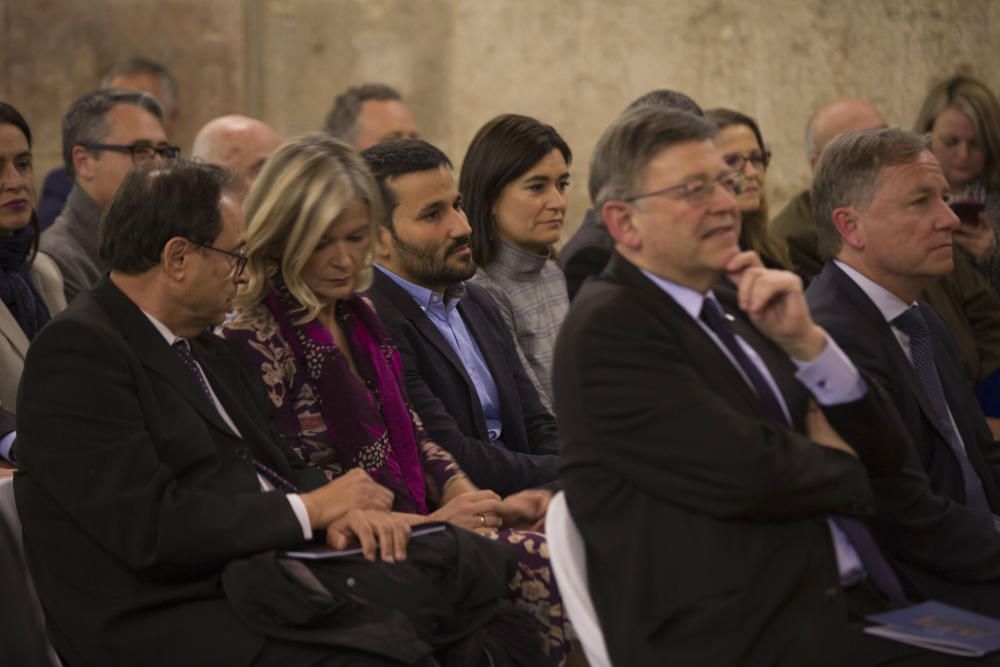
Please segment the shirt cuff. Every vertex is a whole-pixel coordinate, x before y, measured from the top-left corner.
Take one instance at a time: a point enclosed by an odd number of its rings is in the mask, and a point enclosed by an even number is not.
[[[298,494],[286,494],[286,497],[301,526],[304,538],[307,542],[313,538],[313,533],[309,519],[308,513],[304,504]]]
[[[11,452],[16,436],[16,431],[12,431],[0,438],[0,457],[16,466],[16,462],[12,457],[12,452]]]
[[[858,370],[828,333],[826,346],[819,356],[807,363],[792,359],[797,368],[796,377],[812,394],[820,405],[835,405],[852,402],[861,399],[867,393],[867,385]]]

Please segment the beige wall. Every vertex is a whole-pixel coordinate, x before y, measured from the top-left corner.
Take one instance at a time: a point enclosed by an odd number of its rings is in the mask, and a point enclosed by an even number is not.
[[[882,109],[891,124],[909,127],[928,84],[957,70],[972,73],[1000,92],[1000,0],[631,0],[257,0],[0,0],[0,98],[22,109],[35,131],[38,179],[59,160],[59,116],[73,99],[96,85],[101,72],[118,59],[140,54],[165,62],[180,78],[184,119],[176,140],[187,150],[199,125],[222,113],[241,112],[262,117],[287,136],[319,128],[333,97],[345,86],[373,79],[397,86],[410,101],[424,136],[443,147],[457,164],[478,127],[495,114],[511,111],[533,115],[559,128],[575,152],[570,218],[575,224],[587,206],[586,175],[591,149],[602,129],[631,99],[655,87],[682,89],[705,106],[726,105],[756,116],[775,155],[768,182],[773,210],[809,181],[801,138],[811,109],[834,96],[853,95],[870,99]]]

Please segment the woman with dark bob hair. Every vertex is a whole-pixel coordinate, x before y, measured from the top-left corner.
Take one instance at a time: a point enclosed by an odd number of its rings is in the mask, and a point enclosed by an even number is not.
[[[462,165],[459,186],[472,230],[472,251],[478,270],[472,281],[490,291],[515,338],[520,358],[547,409],[552,410],[551,367],[556,335],[568,309],[568,297],[564,276],[552,260],[552,246],[559,240],[566,213],[566,191],[572,154],[568,146],[554,128],[527,116],[507,114],[494,118],[481,128],[471,142]]]
[[[20,113],[10,105],[0,101],[0,341],[0,408],[14,412],[17,389],[29,343],[51,316],[65,307],[61,274],[53,261],[47,255],[37,255],[39,229],[35,208],[35,195],[31,147],[32,136],[28,125]]]

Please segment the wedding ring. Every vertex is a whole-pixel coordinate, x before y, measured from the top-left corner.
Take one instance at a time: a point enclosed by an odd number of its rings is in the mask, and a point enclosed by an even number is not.
[[[486,526],[486,520],[484,514],[479,514],[478,516],[480,520],[482,527],[485,528]]]

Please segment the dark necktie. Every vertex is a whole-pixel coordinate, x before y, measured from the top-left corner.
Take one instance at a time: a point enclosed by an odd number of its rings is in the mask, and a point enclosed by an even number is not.
[[[758,368],[747,355],[738,342],[732,326],[726,317],[720,305],[712,298],[705,298],[700,314],[700,318],[716,335],[730,353],[749,380],[763,410],[766,417],[777,423],[787,426],[788,421],[778,399]]]
[[[957,460],[963,481],[967,508],[988,515],[992,515],[982,483],[973,467],[960,437],[950,417],[947,402],[933,354],[932,343],[928,326],[918,308],[914,306],[892,320],[892,324],[909,337],[912,364],[935,413],[937,425],[946,436],[947,442]]]
[[[184,364],[194,376],[200,388],[213,406],[217,409],[216,404],[206,378],[194,358],[187,339],[179,338],[171,345]],[[275,470],[255,459],[254,464],[258,473],[277,489],[287,493],[297,493],[297,488]]]
[[[701,318],[720,339],[749,378],[766,416],[776,423],[788,426],[788,421],[778,399],[758,368],[749,358],[737,341],[732,327],[719,305],[714,299],[705,298],[701,312]],[[881,552],[866,526],[856,519],[842,516],[831,516],[832,520],[849,540],[873,585],[877,588],[892,602],[902,604],[907,601],[900,582],[892,568]]]

